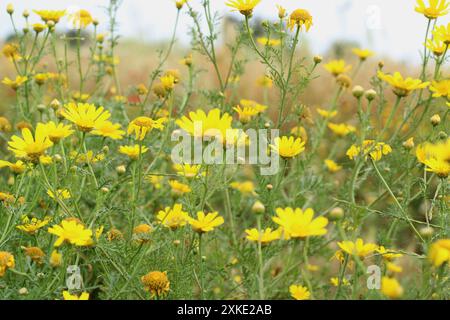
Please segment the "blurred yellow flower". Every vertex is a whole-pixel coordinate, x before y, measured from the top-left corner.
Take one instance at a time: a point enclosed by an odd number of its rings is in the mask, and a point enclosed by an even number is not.
[[[334,277],[330,278],[330,284],[333,286],[338,287],[339,285],[339,278],[337,277]],[[351,285],[350,284],[350,282],[345,278],[343,278],[342,281],[342,285],[347,286]]]
[[[57,251],[58,250],[53,250],[50,256],[50,260],[49,261],[51,266],[54,268],[58,267],[62,265],[62,254]]]
[[[340,124],[330,123],[329,122],[328,127],[329,129],[338,136],[340,137],[344,137],[351,133],[356,132],[356,128],[354,126],[343,123]]]
[[[330,119],[336,116],[338,112],[336,111],[330,111],[319,108],[317,108],[317,111],[319,115],[326,119]]]
[[[429,6],[427,7],[424,1],[425,0],[417,0],[417,6],[415,7],[415,11],[424,15],[426,18],[431,19],[436,19],[439,17],[446,15],[450,11],[449,7],[450,3],[447,2],[447,0],[429,0]]]
[[[281,40],[279,39],[274,39],[263,37],[259,37],[258,39],[257,37],[257,42],[262,45],[271,47],[275,47],[280,45],[281,44]]]
[[[450,80],[442,80],[440,81],[433,81],[430,86],[430,91],[434,92],[433,93],[433,97],[437,97],[435,98],[442,97],[446,98],[450,97]]]
[[[330,159],[327,159],[324,161],[327,168],[329,172],[334,173],[335,173],[341,170],[342,168],[343,167],[339,165],[334,161]]]
[[[433,34],[436,40],[441,41],[446,45],[449,46],[450,44],[450,23],[448,23],[447,26],[443,25],[435,27],[434,31],[433,29]]]
[[[66,300],[89,300],[89,293],[85,292],[83,292],[78,296],[79,295],[74,295],[72,294],[68,291],[63,291],[63,299]]]
[[[350,65],[346,65],[345,61],[343,60],[333,60],[324,65],[324,68],[334,76],[338,76],[339,75],[347,72],[351,70],[352,66]]]
[[[192,190],[189,185],[185,184],[175,180],[171,180],[168,182],[171,188],[172,193],[178,196],[180,196],[186,193],[188,193],[192,191]]]
[[[206,175],[206,173],[201,171],[201,165],[195,165],[183,164],[185,165],[179,164],[174,164],[173,167],[175,171],[176,171],[178,175],[183,176],[187,178],[195,178],[197,177]]]
[[[364,156],[367,161],[368,156],[375,161],[379,161],[383,155],[387,155],[392,152],[392,148],[388,144],[381,142],[376,143],[374,140],[364,140],[362,148],[358,146],[353,145],[347,150],[346,155],[352,160],[359,156]]]
[[[129,146],[120,146],[119,149],[119,153],[126,155],[131,159],[134,160],[138,159],[140,155],[141,155],[147,152],[148,150],[148,148],[144,146],[140,146],[136,144],[137,145]]]
[[[253,182],[251,181],[246,181],[242,182],[234,182],[230,183],[230,187],[242,193],[243,194],[255,194],[255,186]]]
[[[63,200],[69,199],[71,198],[71,194],[69,190],[67,189],[59,189],[55,192],[57,193],[56,198],[55,196],[53,192],[54,191],[48,190],[47,189],[47,193],[50,198],[55,199],[55,198],[60,199],[65,199]]]
[[[32,10],[38,15],[39,15],[42,20],[47,23],[47,22],[51,21],[56,24],[57,23],[59,22],[62,17],[66,14],[66,10]]]
[[[435,267],[439,267],[445,263],[450,264],[450,239],[442,239],[433,243],[430,248],[428,254],[428,259]]]
[[[20,174],[24,172],[26,170],[26,166],[24,162],[20,160],[19,160],[14,163],[8,161],[2,160],[0,160],[0,169],[7,167],[14,173],[16,174]]]
[[[236,10],[234,11],[239,11],[242,15],[247,16],[247,17],[252,15],[254,8],[258,5],[261,0],[228,0],[225,4],[230,7],[234,9]]]
[[[123,139],[123,135],[125,134],[125,131],[121,130],[121,124],[117,123],[113,123],[109,121],[103,121],[96,125],[94,129],[91,133],[100,136],[110,138],[114,140],[119,140]]]
[[[7,269],[10,268],[14,268],[15,266],[15,262],[14,257],[11,253],[4,251],[0,251],[0,277],[3,277],[5,274]]]
[[[443,55],[448,46],[448,45],[444,43],[444,42],[437,38],[433,38],[435,39],[428,39],[426,42],[426,48],[430,50],[436,57],[439,57]]]
[[[374,55],[374,52],[370,50],[366,49],[353,48],[352,51],[356,56],[358,56],[361,61],[365,61],[368,58]]]
[[[72,23],[74,28],[79,29],[84,29],[88,27],[94,21],[89,11],[85,10],[86,9],[81,9],[76,12],[72,14],[71,14],[69,18]]]
[[[403,294],[403,289],[399,282],[394,278],[390,278],[385,276],[386,277],[382,277],[381,284],[381,292],[386,296],[392,299],[396,299],[400,298]]]
[[[28,79],[28,77],[24,76],[15,76],[17,77],[13,80],[9,79],[11,78],[5,77],[2,81],[2,83],[14,90],[16,90],[24,84]]]

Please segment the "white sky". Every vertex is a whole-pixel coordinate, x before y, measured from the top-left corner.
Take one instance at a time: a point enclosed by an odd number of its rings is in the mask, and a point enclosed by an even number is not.
[[[394,58],[412,61],[418,61],[420,57],[419,52],[423,43],[426,26],[426,19],[414,11],[416,0],[262,0],[255,11],[255,15],[265,18],[276,17],[277,13],[275,5],[280,3],[290,11],[297,8],[303,8],[310,11],[314,19],[314,26],[307,35],[315,54],[322,54],[335,39],[355,40],[359,42],[361,46],[374,50],[379,53],[389,55]],[[126,37],[135,37],[142,40],[161,40],[170,37],[176,14],[173,0],[123,0],[119,16],[119,25],[120,34]],[[18,13],[25,9],[61,9],[77,7],[89,10],[93,15],[101,21],[106,21],[106,16],[103,8],[108,4],[108,0],[0,0],[0,4],[2,11],[8,2],[14,3]],[[187,25],[191,24],[190,17],[184,12],[181,18],[177,36],[180,42],[185,43],[189,42]],[[0,17],[0,37],[11,31],[6,15],[3,11]],[[230,14],[229,9],[224,4],[226,0],[211,0],[212,6],[222,14]],[[439,24],[447,24],[450,20],[449,16],[440,19]],[[189,0],[194,7],[199,7],[201,0]],[[231,13],[238,17],[239,13]],[[31,17],[37,20],[35,14]]]

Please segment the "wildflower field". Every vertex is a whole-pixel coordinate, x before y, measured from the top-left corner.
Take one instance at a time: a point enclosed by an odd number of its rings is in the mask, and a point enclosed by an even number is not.
[[[360,47],[346,48],[341,56],[310,54],[304,47],[304,36],[313,28],[321,28],[307,8],[285,8],[270,0],[171,0],[177,16],[169,43],[147,48],[122,40],[117,19],[121,1],[110,0],[106,12],[108,20],[101,23],[86,8],[72,13],[62,8],[42,11],[39,5],[19,13],[12,4],[2,4],[0,22],[10,23],[15,33],[1,44],[0,77],[0,299],[89,300],[136,299],[283,299],[307,300],[352,299],[449,299],[450,236],[449,231],[450,198],[449,194],[450,152],[449,123],[450,83],[447,53],[450,43],[450,13],[449,0],[405,1],[405,8],[423,16],[423,34],[417,34],[417,42],[423,45],[420,65],[404,67],[392,61],[381,62],[376,52]],[[215,10],[216,1],[224,1],[237,25],[232,36],[223,41],[220,25],[224,19]],[[272,20],[255,23],[260,1],[273,2]],[[191,47],[179,48],[175,34],[181,28],[191,35]],[[179,16],[188,15],[192,23],[188,26],[179,25]],[[62,32],[62,25],[72,24],[71,32]],[[152,58],[140,53],[144,49]]]

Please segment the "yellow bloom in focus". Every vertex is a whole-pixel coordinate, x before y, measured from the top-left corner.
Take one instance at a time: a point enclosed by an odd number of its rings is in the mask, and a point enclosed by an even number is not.
[[[0,278],[4,276],[8,268],[14,268],[15,266],[15,262],[14,257],[11,253],[4,251],[0,251]]]
[[[445,263],[446,261],[449,265],[450,263],[450,239],[442,239],[433,243],[430,248],[428,254],[428,259],[435,267],[439,267]]]
[[[61,245],[65,242],[67,242],[76,246],[88,246],[93,243],[92,236],[92,230],[86,229],[84,225],[77,221],[73,220],[65,219],[59,225],[55,225],[49,228],[48,232],[54,235],[58,236],[58,238],[54,244],[55,247],[59,247]]]
[[[370,50],[366,49],[353,48],[352,51],[356,56],[358,56],[361,61],[365,61],[368,58],[374,55],[374,52]]]
[[[276,216],[271,219],[282,228],[284,237],[287,240],[291,238],[303,238],[311,236],[321,236],[327,233],[326,227],[328,223],[328,219],[324,217],[318,217],[314,219],[314,209],[309,208],[304,211],[299,208],[292,209],[294,208],[286,207],[288,208],[276,208]]]
[[[57,124],[52,121],[49,122],[44,124],[45,128],[47,134],[49,139],[54,143],[56,144],[57,143],[62,139],[66,138],[73,134],[72,126],[70,125],[64,125],[63,123],[59,123]]]
[[[381,292],[386,296],[392,299],[396,299],[400,298],[403,294],[403,289],[399,282],[394,278],[390,278],[385,276],[386,277],[382,277],[381,284]]]
[[[66,300],[89,300],[89,293],[85,292],[81,293],[81,295],[73,295],[68,291],[63,291],[63,299]]]
[[[236,11],[238,11],[243,15],[247,17],[252,15],[254,8],[258,5],[261,0],[229,0],[224,4],[229,7],[233,8]]]
[[[330,119],[336,116],[338,112],[336,111],[330,111],[319,108],[317,108],[317,111],[319,115],[325,119]]]
[[[50,256],[50,261],[49,259],[50,265],[54,268],[56,268],[62,265],[62,254],[57,251],[58,250],[53,250]]]
[[[167,120],[166,118],[162,118],[154,120],[148,117],[143,116],[135,118],[133,121],[131,121],[128,127],[127,133],[130,135],[134,133],[137,140],[143,141],[146,135],[146,134],[154,129],[163,130],[164,128],[164,124]]]
[[[353,126],[342,123],[342,124],[329,123],[328,126],[329,129],[338,136],[340,137],[344,137],[351,133],[356,132],[356,128]]]
[[[324,68],[334,76],[336,76],[335,77],[339,75],[347,72],[351,70],[352,66],[350,65],[346,65],[345,61],[343,60],[333,60],[324,65]]]
[[[428,39],[426,42],[426,48],[430,50],[436,57],[439,57],[443,55],[448,45],[444,43],[444,42],[437,38],[433,38],[435,39]]]
[[[361,238],[357,238],[356,242],[349,241],[345,241],[339,242],[337,243],[341,250],[346,253],[350,255],[354,255],[357,256],[362,259],[374,252],[378,247],[377,245],[372,243],[368,243],[364,244],[364,242]]]
[[[433,81],[430,86],[430,91],[434,92],[433,93],[433,97],[437,97],[436,98],[440,97],[449,98],[450,96],[450,80],[443,80],[441,81]]]
[[[334,161],[330,159],[327,159],[324,161],[327,168],[329,172],[334,173],[338,172],[338,171],[342,170],[342,166],[339,165]]]
[[[130,159],[135,160],[139,158],[139,156],[147,152],[148,150],[148,148],[144,146],[140,146],[136,144],[137,145],[131,146],[120,146],[119,148],[119,152],[122,154],[127,155]]]
[[[174,164],[173,167],[177,174],[181,176],[183,176],[187,178],[195,178],[201,176],[199,175],[205,176],[206,174],[205,172],[201,172],[201,165],[195,165],[183,164],[185,165],[179,164]]]
[[[88,10],[82,9],[81,9],[70,16],[70,20],[72,23],[74,28],[77,29],[84,29],[88,27],[94,21],[91,15]]]
[[[295,9],[291,14],[289,18],[288,25],[288,26],[291,31],[293,30],[295,26],[298,26],[301,30],[304,25],[305,29],[307,33],[313,24],[313,19],[311,15],[307,10],[303,9]]]
[[[291,285],[289,288],[290,293],[292,297],[296,300],[309,300],[310,298],[310,293],[308,289],[306,287],[298,285]]]
[[[177,9],[180,10],[181,10],[184,4],[187,3],[188,0],[176,0],[175,3]]]
[[[159,211],[156,218],[157,218],[158,222],[171,229],[174,230],[180,227],[185,226],[189,219],[188,213],[184,211],[181,204],[174,204],[173,208],[167,207],[163,210]]]
[[[55,199],[64,199],[62,200],[70,199],[71,197],[70,191],[67,189],[60,189],[55,192],[57,193],[56,198],[54,194],[51,190],[47,190],[47,194],[48,194],[50,198]]]
[[[47,22],[51,21],[55,23],[55,24],[59,22],[62,17],[66,14],[66,10],[32,10],[38,15],[39,15],[42,20],[47,23]]]
[[[156,296],[161,297],[168,293],[170,289],[170,284],[169,280],[167,276],[167,272],[153,271],[141,277],[141,282],[143,285],[145,290],[151,293],[152,298]]]
[[[223,224],[225,222],[224,221],[223,217],[218,215],[218,212],[207,213],[206,216],[203,211],[199,211],[198,213],[197,211],[197,219],[191,218],[192,217],[187,217],[189,223],[194,231],[201,234],[202,233],[206,233],[212,231],[217,227]]]
[[[34,138],[29,128],[22,129],[22,138],[14,135],[8,143],[9,147],[7,148],[14,153],[17,158],[25,159],[30,161],[34,163],[38,162],[40,157],[43,156],[47,149],[53,146],[53,144],[50,140],[47,135],[45,126],[41,123],[38,123],[35,133]]]
[[[398,72],[396,72],[392,75],[385,74],[378,70],[378,78],[384,81],[393,87],[393,91],[397,96],[402,97],[408,96],[412,91],[428,87],[429,82],[423,82],[419,79],[414,79],[409,77],[405,78]]]
[[[288,158],[292,158],[302,153],[305,149],[305,142],[300,138],[295,139],[294,137],[288,137],[284,136],[280,138],[280,137],[275,138],[273,145],[269,145],[271,149],[282,157],[286,159]]]
[[[28,77],[24,76],[15,76],[17,77],[13,80],[9,79],[11,78],[5,77],[2,81],[2,83],[14,90],[16,90],[25,83],[28,79]]]
[[[448,23],[447,26],[443,25],[437,27],[433,30],[433,34],[436,40],[441,41],[446,45],[449,46],[450,44],[450,23]]]
[[[253,182],[251,181],[247,181],[243,182],[234,182],[230,183],[230,187],[242,193],[243,194],[247,194],[254,195],[255,193],[255,186]]]
[[[153,231],[153,227],[147,224],[140,224],[133,229],[133,240],[134,240],[140,243],[144,243],[149,241],[150,239],[150,235]]]
[[[258,39],[257,37],[257,42],[262,45],[271,47],[275,47],[280,45],[281,44],[281,40],[279,39],[272,39],[264,37],[259,37]]]
[[[280,239],[282,234],[282,229],[281,228],[274,230],[270,228],[266,228],[265,230],[261,230],[261,232],[257,231],[259,230],[255,228],[251,229],[246,229],[245,231],[247,235],[246,234],[246,239],[252,242],[261,242],[262,245],[265,245],[273,241],[278,240]]]
[[[425,0],[417,0],[417,6],[415,7],[415,11],[424,15],[426,18],[431,19],[436,19],[439,17],[446,15],[449,11],[449,7],[450,3],[447,2],[447,0],[429,0],[429,6],[427,7],[424,1]]]
[[[80,131],[85,132],[91,132],[95,128],[101,126],[103,122],[107,121],[111,115],[109,111],[105,111],[103,107],[96,108],[94,104],[80,103],[70,103],[65,105],[65,109],[62,111],[61,115],[71,122],[75,124]]]
[[[119,123],[115,123],[115,124],[109,121],[105,121],[100,123],[99,123],[91,133],[100,136],[110,138],[114,140],[119,140],[123,139],[123,135],[125,134],[125,131],[121,130],[121,126]]]
[[[24,172],[26,170],[26,166],[24,162],[20,160],[19,160],[14,163],[8,161],[2,160],[0,160],[0,169],[3,168],[8,167],[11,171],[12,172],[16,174],[20,174]]]
[[[392,148],[389,145],[382,142],[375,143],[375,140],[364,140],[362,149],[360,146],[353,145],[347,150],[346,155],[352,160],[359,156],[364,156],[367,161],[368,156],[375,161],[379,161],[383,155],[386,155],[392,152]]]
[[[189,186],[189,185],[179,182],[175,180],[171,180],[168,182],[171,188],[172,193],[179,196],[183,195],[183,194],[191,192],[192,190]]]
[[[34,217],[30,219],[28,216],[23,216],[21,219],[21,224],[16,226],[17,229],[25,232],[31,235],[33,235],[37,233],[37,231],[45,226],[51,221],[51,217],[46,217],[42,220],[38,219]]]
[[[222,115],[220,109],[215,108],[217,109],[213,109],[206,114],[203,110],[200,109],[195,112],[190,112],[188,117],[184,116],[180,119],[176,120],[176,124],[182,129],[192,136],[199,138],[200,137],[215,137],[220,136],[223,140],[226,136],[226,131],[231,129],[232,118],[227,112]]]

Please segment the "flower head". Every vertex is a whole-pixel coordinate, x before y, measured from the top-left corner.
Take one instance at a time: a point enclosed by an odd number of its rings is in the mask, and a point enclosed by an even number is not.
[[[199,211],[198,213],[197,211],[197,219],[191,218],[193,217],[188,217],[188,221],[194,231],[201,234],[202,233],[206,233],[212,231],[217,227],[223,224],[224,223],[224,219],[218,213],[218,212],[207,213],[206,216],[203,211]]]
[[[45,253],[38,247],[24,247],[25,255],[27,256],[33,261],[38,264],[42,264],[43,260],[44,256],[45,258]]]
[[[447,0],[429,0],[429,3],[428,8],[426,5],[424,1],[425,0],[417,0],[417,6],[415,7],[415,11],[424,15],[426,18],[431,19],[437,19],[438,17],[446,15],[450,11],[449,7],[450,3],[447,2]]]
[[[63,291],[63,299],[66,300],[89,300],[89,293],[85,292],[83,292],[79,295],[76,295],[72,294],[68,291]]]
[[[261,230],[261,232],[257,231],[259,230],[255,228],[251,229],[246,229],[245,231],[247,235],[246,234],[246,239],[252,242],[261,242],[262,245],[265,245],[273,241],[278,240],[281,238],[282,234],[282,229],[280,228],[273,230],[270,228],[266,228],[265,230]]]
[[[309,290],[305,287],[300,285],[292,285],[289,287],[289,291],[292,297],[296,300],[309,300],[310,298],[310,294]]]
[[[336,111],[330,111],[319,108],[317,108],[317,111],[320,116],[326,119],[330,119],[336,116],[338,112]]]
[[[14,163],[8,161],[2,160],[0,160],[0,169],[6,167],[10,169],[10,171],[16,174],[20,174],[24,172],[26,170],[26,166],[24,162],[20,160],[19,160]]]
[[[425,44],[427,49],[428,49],[437,57],[439,57],[443,55],[448,45],[438,38],[435,37],[434,39],[428,39]]]
[[[252,15],[254,8],[258,5],[261,0],[228,0],[228,2],[226,2],[226,5],[234,9],[236,10],[234,11],[239,11],[242,15],[247,16],[247,17]]]
[[[34,163],[38,163],[40,157],[44,155],[47,149],[53,146],[53,144],[47,136],[47,132],[45,127],[42,123],[38,123],[34,136],[28,128],[22,129],[22,138],[14,135],[8,143],[9,147],[7,148],[14,153],[17,158],[28,160]]]
[[[156,296],[159,297],[163,296],[169,292],[170,288],[170,284],[169,280],[167,276],[167,272],[153,271],[141,277],[141,281],[146,291],[150,292],[152,297]]]
[[[230,187],[233,189],[237,190],[243,194],[254,195],[255,193],[255,184],[251,181],[245,181],[243,182],[234,182],[230,183]]]
[[[186,193],[188,193],[192,191],[189,185],[185,184],[175,180],[171,180],[168,182],[171,188],[173,194],[180,196]]]
[[[206,114],[203,110],[200,109],[195,112],[190,112],[188,117],[184,116],[176,121],[176,123],[179,127],[192,136],[197,138],[204,137],[218,137],[223,140],[224,140],[226,136],[227,130],[231,129],[232,118],[227,112],[222,115],[220,109],[214,109],[210,111]]]
[[[385,276],[386,277],[382,277],[381,284],[381,292],[386,296],[392,299],[396,299],[400,298],[403,294],[404,291],[402,287],[398,281],[394,278],[390,278]]]
[[[430,248],[428,254],[428,259],[435,267],[439,267],[445,263],[446,261],[449,265],[450,263],[450,239],[442,239],[433,243]]]
[[[103,121],[105,122],[100,122],[91,133],[100,136],[110,138],[114,140],[119,140],[123,139],[123,135],[125,134],[125,131],[121,130],[121,125],[118,123],[113,123],[109,121]]]
[[[70,21],[71,19],[74,28],[79,29],[84,29],[88,27],[94,21],[91,15],[88,10],[82,9],[76,12],[70,16]]]
[[[392,152],[392,148],[388,144],[381,142],[376,143],[374,140],[365,140],[362,147],[355,145],[353,145],[347,150],[346,155],[352,160],[359,156],[364,156],[367,161],[368,156],[374,161],[379,161],[383,155],[386,155]]]
[[[35,217],[30,218],[27,216],[23,216],[21,219],[21,224],[16,226],[17,229],[25,232],[31,235],[32,235],[36,234],[38,230],[39,230],[45,226],[51,221],[51,217],[45,217],[45,218],[41,220]]]
[[[329,122],[328,127],[329,129],[334,132],[337,136],[342,137],[344,137],[351,133],[356,132],[356,128],[354,126],[343,123],[340,124],[330,123]]]
[[[428,143],[424,143],[420,145],[416,148],[416,156],[419,162],[425,164],[426,170],[432,172],[436,173],[439,177],[444,178],[448,177],[450,173],[450,137],[445,141],[434,144]]]
[[[435,28],[433,31],[434,38],[438,41],[444,42],[443,43],[447,46],[449,46],[450,44],[450,23],[448,23],[447,26],[443,25],[435,27]]]
[[[187,178],[194,178],[198,177],[202,175],[204,176],[206,173],[201,171],[201,165],[180,164],[174,164],[173,168],[177,173],[178,175],[183,176]]]
[[[11,78],[5,77],[2,81],[2,83],[14,90],[16,90],[24,84],[28,79],[28,77],[24,76],[15,76],[17,77],[13,80],[9,79]]]
[[[56,144],[57,143],[61,140],[68,137],[73,134],[72,126],[70,125],[64,125],[63,123],[59,123],[57,124],[52,121],[49,122],[44,124],[46,132],[50,141],[51,141]]]
[[[8,268],[14,268],[15,266],[15,262],[14,257],[11,253],[4,251],[0,251],[0,277],[3,277],[5,273]]]
[[[85,132],[91,132],[95,128],[100,126],[109,119],[111,115],[109,111],[105,111],[103,107],[96,108],[95,105],[86,103],[70,103],[65,105],[65,109],[61,113],[64,118],[71,122],[75,124],[80,131]]]
[[[166,118],[162,118],[154,120],[148,117],[143,116],[135,118],[133,121],[131,121],[128,127],[127,134],[135,134],[136,139],[141,141],[145,139],[146,134],[154,129],[160,130],[164,129],[164,124],[167,120]]]
[[[400,97],[404,97],[409,95],[412,91],[428,87],[429,82],[423,82],[419,79],[414,79],[409,77],[405,78],[398,72],[396,72],[392,75],[385,74],[378,70],[378,78],[386,82],[391,85],[395,94]]]
[[[53,250],[50,256],[50,260],[49,261],[51,266],[54,268],[61,266],[63,261],[62,254],[57,251],[58,250]]]
[[[140,224],[133,229],[133,239],[140,243],[144,243],[149,241],[150,239],[150,235],[153,231],[153,227],[147,224]]]
[[[328,219],[324,217],[318,217],[314,219],[314,209],[309,208],[304,211],[299,208],[292,209],[294,208],[286,207],[288,208],[276,208],[276,216],[271,219],[282,228],[284,237],[285,239],[296,238],[303,238],[311,236],[321,236],[327,233],[327,229],[325,229],[328,223]]]
[[[289,17],[288,27],[289,27],[292,31],[296,25],[300,29],[304,26],[307,33],[313,24],[313,19],[311,15],[307,10],[303,9],[297,9],[293,11]]]
[[[52,190],[47,190],[47,193],[50,198],[55,199],[65,199],[63,200],[69,199],[71,198],[71,194],[69,190],[67,189],[58,189],[56,192],[56,197]]]
[[[342,168],[343,167],[339,165],[334,161],[330,159],[326,159],[324,162],[329,172],[334,173],[335,173],[341,170]]]
[[[283,158],[287,159],[288,158],[292,158],[304,152],[305,148],[305,142],[300,138],[288,137],[284,136],[280,138],[280,137],[275,138],[273,145],[269,145],[271,149],[278,154]]]
[[[76,246],[88,246],[92,244],[92,230],[84,228],[86,227],[78,221],[73,219],[65,219],[59,225],[55,225],[47,230],[48,232],[59,237],[58,238],[53,246],[58,247],[65,242],[67,242]]]
[[[334,76],[336,77],[341,74],[345,73],[351,70],[352,66],[350,65],[346,65],[345,61],[343,60],[333,60],[324,65],[324,68]]]
[[[139,158],[139,156],[147,152],[148,150],[148,148],[144,146],[142,146],[135,144],[137,145],[131,146],[120,146],[119,148],[119,152],[122,154],[127,155],[130,159],[135,160]]]
[[[62,17],[66,14],[66,10],[32,10],[38,15],[39,15],[42,20],[47,23],[50,21],[51,21],[56,24],[57,23],[59,22]]]
[[[187,212],[183,211],[183,208],[181,204],[176,204],[171,208],[167,207],[163,210],[159,211],[156,218],[157,218],[158,222],[171,229],[174,230],[180,227],[185,226],[189,219],[189,216]]]
[[[2,52],[5,57],[13,61],[17,61],[21,59],[21,57],[19,51],[19,46],[15,43],[8,43],[2,48]]]
[[[433,93],[433,97],[437,98],[440,97],[449,98],[450,96],[450,80],[443,80],[439,81],[433,81],[430,86],[430,91],[434,92]]]
[[[360,258],[364,258],[374,252],[378,247],[377,245],[372,243],[368,243],[364,244],[364,241],[360,238],[359,238],[354,242],[350,241],[346,241],[338,242],[338,245],[342,251],[350,255],[354,255],[359,257]]]
[[[361,61],[365,61],[368,58],[374,55],[374,52],[370,50],[366,49],[353,48],[352,51]]]

